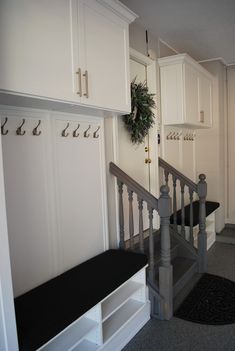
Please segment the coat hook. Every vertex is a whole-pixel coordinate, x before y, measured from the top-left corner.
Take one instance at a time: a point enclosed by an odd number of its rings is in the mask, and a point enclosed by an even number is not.
[[[8,117],[5,117],[5,121],[4,122],[1,126],[1,134],[3,135],[7,135],[8,134],[8,130],[4,130],[4,128],[8,120]]]
[[[69,126],[69,122],[68,122],[64,130],[62,131],[61,136],[66,137],[70,134],[65,132],[67,131],[65,130],[67,130]]]
[[[167,137],[167,140],[170,140],[173,133],[172,131],[167,135],[166,139]]]
[[[22,129],[22,128],[25,123],[25,119],[23,119],[22,123],[18,128],[17,127],[16,134],[22,136],[26,133],[25,129],[23,132]]]
[[[170,140],[174,140],[175,136],[175,134],[177,133],[173,132],[170,138]]]
[[[37,130],[41,123],[41,120],[39,120],[37,126],[34,128],[32,133],[34,134],[32,135],[39,136],[41,134],[41,133],[42,132]]]
[[[79,135],[79,133],[76,133],[80,126],[79,122],[77,127],[73,132],[73,137],[78,137]]]
[[[100,125],[95,132],[93,134],[93,138],[99,138],[99,134],[96,133],[100,130]]]
[[[87,138],[91,135],[90,134],[86,132],[88,132],[88,131],[91,127],[91,126],[90,124],[86,131],[84,131],[84,137]]]

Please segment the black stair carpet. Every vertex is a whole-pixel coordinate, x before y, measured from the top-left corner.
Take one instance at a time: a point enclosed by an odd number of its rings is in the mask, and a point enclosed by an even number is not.
[[[205,273],[198,282],[177,310],[173,316],[189,321],[202,324],[215,325],[223,325],[235,323],[235,282],[219,276]]]

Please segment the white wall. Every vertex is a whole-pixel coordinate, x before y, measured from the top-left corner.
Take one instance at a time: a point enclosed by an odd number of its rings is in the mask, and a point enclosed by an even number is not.
[[[235,74],[235,67],[229,67],[227,71],[228,87],[228,123],[226,133],[227,131],[227,141],[228,159],[227,157],[228,162],[227,183],[227,192],[228,196],[227,207],[227,223],[235,224],[235,188],[234,184],[235,174],[235,139],[234,135],[235,129]]]

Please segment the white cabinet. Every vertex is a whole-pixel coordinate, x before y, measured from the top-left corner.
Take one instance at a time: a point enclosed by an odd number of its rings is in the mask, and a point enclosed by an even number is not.
[[[159,60],[161,79],[161,96],[162,118],[162,123],[165,125],[184,125],[193,128],[208,128],[212,126],[212,92],[213,76],[200,65],[186,54],[180,54],[160,59]]]
[[[68,100],[73,100],[72,71],[71,42],[70,17],[70,6],[69,1],[61,0],[40,1],[34,0],[3,0],[0,4],[0,31],[1,35],[0,66],[0,89],[6,91],[28,95],[32,95],[45,98]]]
[[[0,23],[1,43],[0,60],[1,64],[0,73],[0,90],[8,93],[66,102],[71,104],[84,105],[113,111],[127,112],[130,108],[129,68],[129,51],[128,24],[134,20],[136,16],[119,2],[102,0],[52,0],[48,1],[26,0],[2,0],[0,6]]]
[[[81,96],[81,102],[88,105],[122,111],[127,111],[130,109],[129,64],[129,53],[128,24],[113,12],[108,9],[95,0],[75,0],[73,4],[78,5],[78,24],[72,27],[75,28],[74,38],[77,38],[78,44],[74,42],[75,65],[74,72],[79,72],[75,78],[77,81],[77,89]]]

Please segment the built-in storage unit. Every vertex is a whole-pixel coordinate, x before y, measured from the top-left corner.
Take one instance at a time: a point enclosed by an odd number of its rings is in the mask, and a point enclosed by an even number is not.
[[[150,317],[150,304],[148,298],[148,290],[146,286],[146,277],[147,257],[142,254],[120,250],[108,250],[67,271],[53,279],[20,296],[15,299],[15,306],[19,346],[19,350],[29,351],[33,350],[48,351],[64,351],[79,350],[83,351],[94,350],[118,351],[122,349],[126,344],[147,321]]]
[[[65,351],[69,350],[78,351],[99,351],[103,350],[112,351],[117,351],[122,349],[132,337],[147,321],[150,317],[150,306],[147,294],[145,276],[145,267],[137,273],[90,310],[50,341],[38,349],[38,351]],[[133,329],[133,323],[135,326]]]
[[[212,75],[199,64],[186,54],[179,54],[159,59],[161,83],[161,103],[162,121],[163,125],[183,125],[189,128],[208,128],[212,126],[212,97],[213,79]]]
[[[216,239],[215,222],[215,211],[208,216],[206,218],[206,224],[207,242],[207,250],[209,250],[211,246],[215,243]],[[193,227],[193,231],[194,245],[197,249],[198,245],[198,241],[199,225],[197,225]],[[191,229],[187,226],[185,226],[186,238],[188,240],[189,240],[190,230]]]
[[[33,0],[2,0],[0,6],[0,21],[1,43],[0,59],[1,63],[0,72],[0,91],[7,93],[52,100],[57,100],[72,104],[82,105],[127,113],[130,109],[129,68],[129,49],[128,26],[137,16],[118,1],[94,0],[53,0],[49,2]]]

